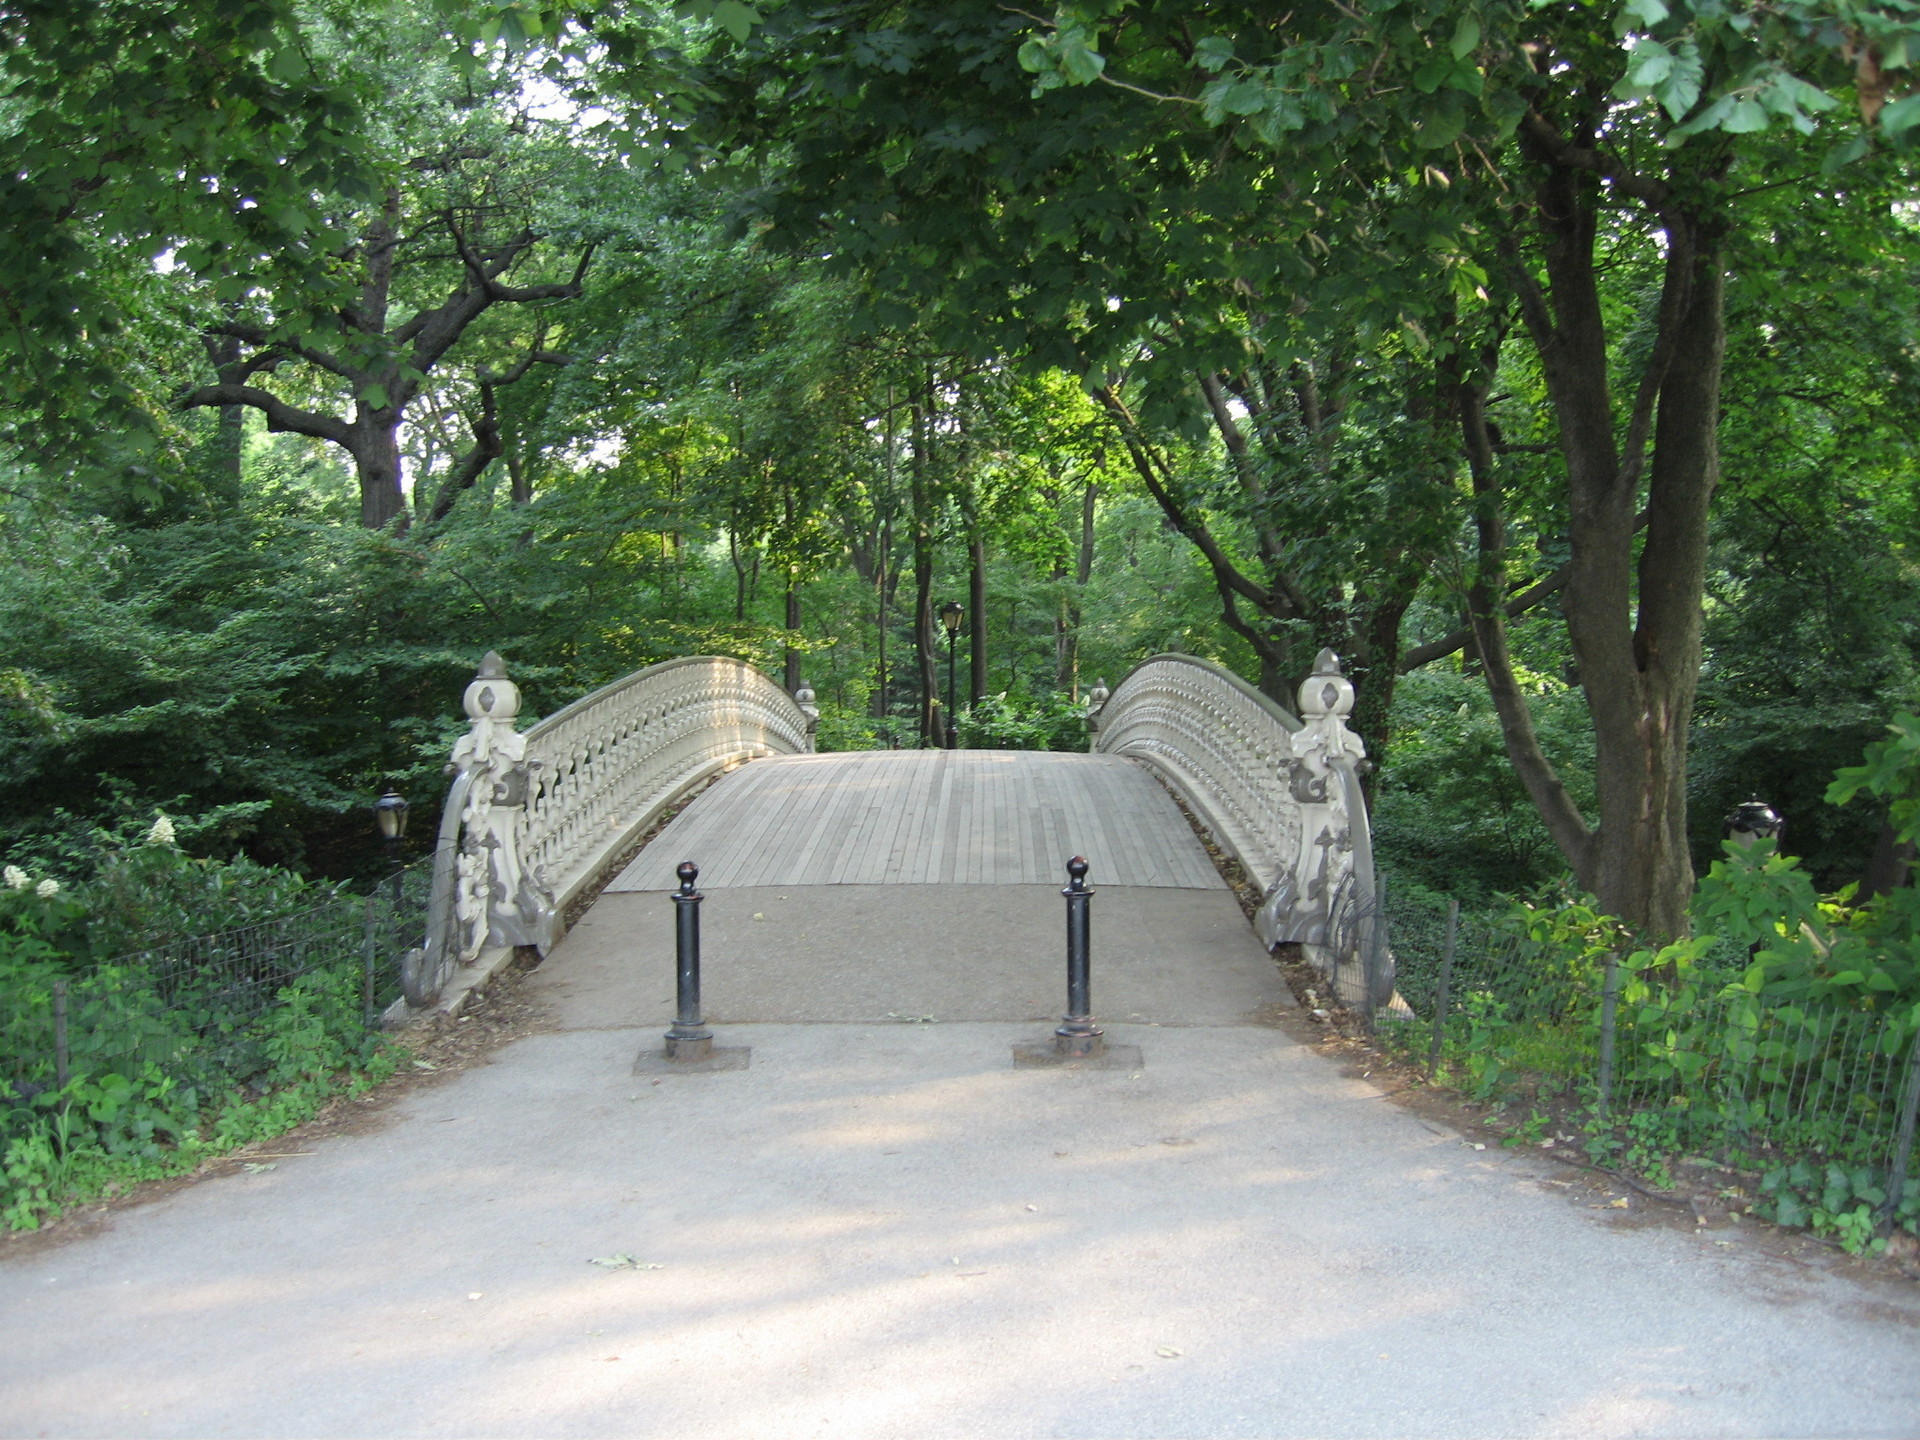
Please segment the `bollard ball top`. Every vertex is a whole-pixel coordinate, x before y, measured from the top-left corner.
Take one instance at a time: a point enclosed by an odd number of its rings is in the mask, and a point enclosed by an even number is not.
[[[691,895],[699,872],[698,866],[690,860],[681,862],[675,872],[681,883],[681,893]]]
[[[1074,856],[1067,863],[1067,871],[1071,881],[1077,886],[1083,882],[1089,870],[1089,865],[1086,859],[1080,856]]]

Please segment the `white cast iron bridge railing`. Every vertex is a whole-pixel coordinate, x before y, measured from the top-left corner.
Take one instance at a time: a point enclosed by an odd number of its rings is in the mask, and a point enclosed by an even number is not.
[[[1366,809],[1359,781],[1365,746],[1346,724],[1355,696],[1332,650],[1323,650],[1298,692],[1299,718],[1223,668],[1191,656],[1166,654],[1142,662],[1110,693],[1095,689],[1089,715],[1095,750],[1136,759],[1159,774],[1262,892],[1255,928],[1267,946],[1299,942],[1307,959],[1329,978],[1342,1002],[1372,1010],[1391,1002],[1394,975],[1380,910]]]
[[[818,714],[809,688],[793,696],[752,665],[727,657],[689,657],[652,666],[595,691],[521,732],[516,729],[521,697],[498,653],[489,653],[464,696],[470,729],[456,744],[449,767],[455,774],[441,818],[426,943],[406,967],[407,1000],[416,1007],[430,1005],[458,966],[471,964],[486,950],[525,945],[547,949],[557,941],[567,907],[668,807],[713,774],[763,756],[811,751]]]

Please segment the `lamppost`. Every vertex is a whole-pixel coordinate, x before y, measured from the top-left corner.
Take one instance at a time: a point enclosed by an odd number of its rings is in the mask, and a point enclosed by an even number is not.
[[[395,791],[389,790],[374,804],[373,808],[386,852],[393,867],[392,884],[394,903],[399,904],[401,886],[399,856],[402,842],[406,833],[410,808],[408,802]]]
[[[957,602],[949,601],[940,608],[940,618],[947,635],[949,655],[947,695],[947,748],[957,748],[957,712],[955,708],[955,666],[956,640],[964,619],[965,609]]]
[[[1777,839],[1784,827],[1784,820],[1769,805],[1755,797],[1734,807],[1725,817],[1723,823],[1723,836],[1745,849],[1761,839]]]

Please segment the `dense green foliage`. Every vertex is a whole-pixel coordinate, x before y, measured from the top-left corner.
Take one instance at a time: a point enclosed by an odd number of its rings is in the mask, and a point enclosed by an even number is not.
[[[380,913],[355,897],[243,861],[225,864],[183,855],[158,821],[143,843],[102,856],[93,882],[73,890],[9,865],[0,887],[0,1226],[31,1229],[46,1216],[134,1180],[189,1170],[212,1156],[306,1119],[330,1098],[391,1073],[395,1058],[369,1028],[367,1011],[391,1001],[396,914]]]

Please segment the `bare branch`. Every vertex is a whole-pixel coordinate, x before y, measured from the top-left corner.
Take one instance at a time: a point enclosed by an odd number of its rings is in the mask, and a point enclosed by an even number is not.
[[[289,405],[268,391],[250,385],[224,383],[198,387],[186,393],[179,402],[182,408],[247,406],[264,412],[269,431],[295,433],[332,442],[352,451],[352,436],[346,424],[334,418]]]
[[[1276,606],[1286,606],[1286,619],[1298,612],[1286,601],[1244,575],[1232,562],[1204,522],[1186,509],[1163,481],[1160,463],[1139,433],[1136,420],[1120,398],[1110,387],[1101,387],[1092,393],[1113,420],[1132,461],[1144,484],[1174,527],[1200,550],[1214,571],[1218,581],[1269,613],[1276,613]]]
[[[1665,182],[1629,169],[1616,158],[1598,149],[1579,146],[1567,140],[1556,127],[1537,111],[1529,109],[1522,123],[1523,130],[1553,162],[1567,168],[1585,170],[1603,177],[1622,193],[1640,200],[1662,214],[1673,198],[1672,188]]]

